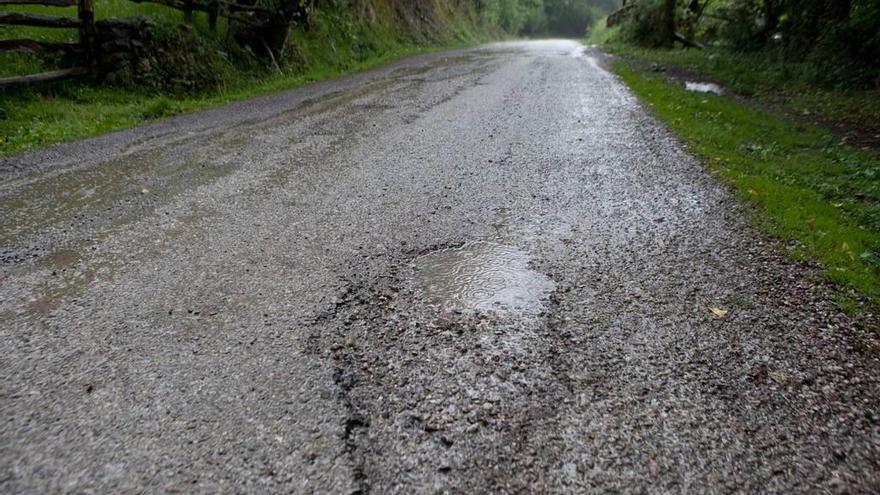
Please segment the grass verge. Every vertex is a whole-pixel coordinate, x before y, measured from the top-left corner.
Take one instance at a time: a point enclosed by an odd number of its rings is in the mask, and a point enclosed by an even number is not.
[[[712,46],[705,49],[679,48],[670,50],[642,48],[620,41],[618,27],[607,28],[604,19],[600,19],[589,30],[586,43],[600,45],[604,51],[632,60],[680,69],[699,77],[711,80],[740,95],[751,98],[757,103],[776,107],[802,119],[826,126],[831,126],[845,134],[851,134],[851,142],[868,141],[873,147],[880,142],[880,89],[864,90],[830,87],[822,84],[821,68],[813,64],[788,62],[775,52],[740,53]]]
[[[247,77],[242,75],[219,90],[185,95],[172,95],[114,87],[101,87],[69,81],[58,83],[49,91],[44,88],[37,92],[22,92],[4,100],[2,109],[6,116],[0,122],[0,157],[7,156],[61,142],[90,137],[109,132],[135,127],[152,120],[217,106],[229,102],[258,96],[360,71],[414,54],[455,47],[455,45],[401,45],[378,55],[342,65],[317,65],[298,73],[285,72]]]
[[[880,160],[874,155],[840,144],[822,128],[807,124],[799,124],[723,96],[690,92],[659,74],[638,69],[626,61],[617,61],[613,65],[615,71],[650,108],[714,170],[721,174],[746,202],[757,207],[756,223],[771,235],[789,242],[792,257],[819,261],[830,279],[851,291],[841,291],[842,306],[851,312],[880,307]]]

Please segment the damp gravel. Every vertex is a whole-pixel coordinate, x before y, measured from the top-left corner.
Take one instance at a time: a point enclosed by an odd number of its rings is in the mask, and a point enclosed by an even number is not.
[[[0,160],[0,493],[876,493],[880,483],[880,366],[873,322],[840,313],[818,267],[792,262],[783,247],[751,228],[748,209],[646,111],[619,79],[602,68],[603,55],[569,40],[499,43],[455,52],[424,54],[361,74],[157,122],[148,126]]]

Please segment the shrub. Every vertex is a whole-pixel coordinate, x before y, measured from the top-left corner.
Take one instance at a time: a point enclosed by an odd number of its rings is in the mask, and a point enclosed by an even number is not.
[[[650,48],[664,46],[668,43],[662,28],[664,21],[662,6],[662,0],[637,0],[624,18],[620,28],[619,35],[623,41]]]

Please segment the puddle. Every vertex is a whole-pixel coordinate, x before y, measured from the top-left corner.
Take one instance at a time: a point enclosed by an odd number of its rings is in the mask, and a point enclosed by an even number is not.
[[[510,246],[489,242],[479,242],[465,245],[459,248],[450,248],[431,253],[416,260],[417,278],[431,302],[448,310],[458,310],[468,312],[504,311],[523,314],[538,314],[543,308],[543,303],[555,287],[554,282],[546,276],[528,268],[529,257],[523,252]]]
[[[7,196],[0,197],[0,211],[6,212],[0,218],[0,244],[12,245],[38,233],[45,232],[50,226],[61,224],[97,227],[103,225],[122,225],[132,222],[145,212],[152,211],[155,203],[172,197],[198,185],[209,183],[234,171],[238,167],[233,164],[213,164],[196,160],[183,160],[147,153],[143,155],[120,157],[87,169],[73,170],[40,178]]]
[[[685,84],[685,90],[690,91],[704,93],[712,93],[718,95],[722,95],[722,88],[714,83],[700,83],[688,81]]]

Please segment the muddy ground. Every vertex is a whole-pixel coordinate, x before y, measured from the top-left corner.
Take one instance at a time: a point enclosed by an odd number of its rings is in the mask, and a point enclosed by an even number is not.
[[[226,493],[419,493],[748,492],[870,493],[880,490],[880,369],[877,354],[865,351],[851,321],[836,311],[816,269],[787,262],[779,247],[749,227],[746,212],[722,185],[642,108],[631,93],[575,42],[544,40],[415,57],[374,71],[0,162],[0,329],[0,491],[11,493],[221,492]]]

